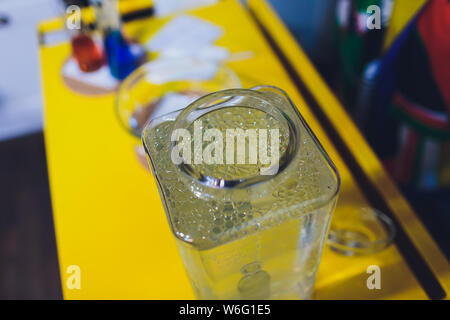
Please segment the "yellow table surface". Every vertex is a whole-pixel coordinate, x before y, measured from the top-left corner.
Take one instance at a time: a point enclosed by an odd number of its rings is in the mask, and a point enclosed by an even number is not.
[[[64,43],[51,46],[41,46],[40,52],[45,111],[44,128],[55,227],[64,299],[192,299],[194,296],[168,225],[153,177],[138,163],[133,150],[138,140],[127,133],[118,121],[114,106],[114,94],[92,97],[80,95],[67,88],[61,79],[61,68],[70,55],[70,44]],[[279,86],[288,93],[337,166],[342,180],[342,187],[335,215],[351,206],[368,206],[367,200],[357,186],[352,175],[264,38],[248,10],[235,0],[224,0],[213,6],[194,10],[190,13],[223,27],[225,32],[216,44],[229,48],[231,52],[252,51],[255,55],[251,59],[226,63],[239,75],[244,88],[262,84]],[[394,244],[382,252],[371,256],[345,257],[325,248],[317,279],[314,299],[427,299],[427,296]],[[449,270],[447,262],[411,210],[407,226],[415,232],[414,244],[422,250],[421,244],[431,251],[432,257],[426,257],[427,263],[440,265],[432,269],[439,273],[442,287],[448,288]],[[148,38],[168,20],[154,18],[126,24],[126,32]],[[386,176],[372,152],[349,119],[345,120],[349,132],[356,131],[355,149],[369,150],[369,166],[364,168],[378,175]],[[281,30],[286,45],[294,46],[283,26],[264,2],[249,1],[260,10],[258,15]],[[368,290],[366,284],[367,276],[366,270],[369,265],[377,265],[381,267],[382,290]],[[69,274],[66,269],[71,265],[78,265],[81,271],[81,289],[69,289],[66,284]],[[313,69],[311,83],[318,84],[323,96],[332,95]],[[299,47],[286,48],[290,54],[300,54],[308,68],[313,68]],[[393,201],[401,207],[404,201],[398,190]],[[44,23],[39,30],[45,32]]]

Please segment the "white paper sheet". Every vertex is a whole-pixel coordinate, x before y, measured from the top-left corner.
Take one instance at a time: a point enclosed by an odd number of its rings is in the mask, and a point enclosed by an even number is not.
[[[175,50],[191,52],[210,45],[215,41],[223,34],[223,30],[220,27],[202,19],[187,15],[181,15],[171,20],[164,26],[146,43],[149,50],[154,51]]]
[[[159,57],[160,58],[168,59],[169,58],[173,59],[187,57],[195,59],[222,62],[230,57],[230,53],[228,49],[224,47],[216,46],[212,45],[208,45],[208,46],[196,48],[192,50],[166,49],[160,52]]]
[[[199,60],[188,58],[166,59],[160,58],[151,62],[146,65],[147,73],[147,80],[155,84],[163,84],[171,81],[190,80],[194,80],[201,81],[210,79],[214,77],[218,69],[218,64],[212,61],[204,60]]]

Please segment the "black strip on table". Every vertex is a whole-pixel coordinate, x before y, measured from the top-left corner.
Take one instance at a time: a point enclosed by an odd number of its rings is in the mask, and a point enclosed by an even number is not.
[[[153,16],[154,12],[154,8],[152,7],[147,7],[149,8],[145,8],[133,11],[123,14],[121,18],[124,23],[133,21],[135,20],[147,18]]]
[[[252,10],[249,10],[250,13],[266,40],[277,56],[290,77],[325,131],[327,135],[334,145],[350,170],[358,185],[362,189],[368,200],[371,206],[387,214],[393,221],[396,227],[397,231],[396,237],[394,241],[398,249],[418,281],[429,298],[434,300],[446,298],[446,293],[436,277],[400,224],[384,198],[361,167],[350,150],[337,131],[305,84],[303,80],[297,73],[279,46],[267,30],[258,19]]]

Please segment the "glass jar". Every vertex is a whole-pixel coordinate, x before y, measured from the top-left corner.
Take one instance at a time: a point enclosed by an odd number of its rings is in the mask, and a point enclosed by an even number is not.
[[[233,89],[220,91],[201,97],[184,109],[149,121],[142,135],[143,142],[171,229],[174,235],[185,267],[197,297],[203,299],[310,299],[330,220],[340,186],[339,176],[336,168],[294,105],[283,91],[275,87],[261,86],[251,89]]]

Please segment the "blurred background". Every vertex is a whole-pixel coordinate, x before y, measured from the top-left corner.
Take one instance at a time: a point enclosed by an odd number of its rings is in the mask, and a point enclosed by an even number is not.
[[[450,251],[450,149],[450,2],[446,0],[412,1],[396,0],[270,0],[272,5],[356,123],[393,178],[398,184],[435,240],[448,258]],[[61,292],[51,207],[45,148],[43,137],[42,102],[38,52],[39,42],[37,23],[62,14],[65,6],[73,4],[84,6],[88,1],[28,0],[0,0],[0,128],[0,299],[16,299],[61,298]],[[381,28],[368,29],[365,25],[369,14],[367,10],[372,4],[381,8]],[[120,74],[114,78],[121,80]]]

